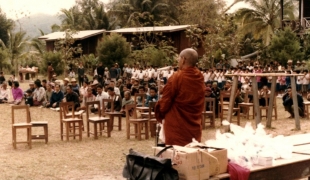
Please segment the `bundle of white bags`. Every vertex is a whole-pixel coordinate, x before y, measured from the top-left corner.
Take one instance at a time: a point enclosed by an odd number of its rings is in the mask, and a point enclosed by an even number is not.
[[[206,146],[215,147],[226,148],[228,152],[228,158],[232,162],[246,168],[251,169],[253,165],[261,165],[261,159],[268,159],[272,161],[280,158],[287,159],[291,158],[292,154],[293,145],[281,135],[274,137],[271,135],[267,135],[262,124],[259,124],[256,130],[253,129],[250,122],[247,122],[244,128],[230,123],[230,129],[232,133],[221,133],[219,129],[216,132],[216,139],[212,140],[205,141]],[[229,122],[223,122],[223,124],[229,124]]]

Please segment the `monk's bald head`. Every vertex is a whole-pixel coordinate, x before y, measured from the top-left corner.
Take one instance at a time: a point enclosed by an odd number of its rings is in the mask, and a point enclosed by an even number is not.
[[[188,49],[184,49],[180,54],[180,56],[185,58],[186,60],[185,59],[185,64],[188,66],[195,66],[198,61],[198,55],[197,51],[191,48],[186,48]]]

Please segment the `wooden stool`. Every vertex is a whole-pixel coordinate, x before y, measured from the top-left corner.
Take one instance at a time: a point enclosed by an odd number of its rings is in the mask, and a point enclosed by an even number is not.
[[[31,122],[33,128],[34,127],[43,127],[44,131],[44,135],[32,135],[32,139],[31,137],[32,140],[37,139],[43,139],[45,140],[45,144],[49,143],[48,142],[48,122],[43,121],[41,122]]]
[[[308,120],[309,118],[309,111],[310,101],[305,101],[307,102],[303,102],[304,107],[305,115],[307,118]]]

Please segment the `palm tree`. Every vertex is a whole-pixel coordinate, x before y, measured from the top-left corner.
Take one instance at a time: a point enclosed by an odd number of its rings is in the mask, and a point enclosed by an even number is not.
[[[277,29],[281,27],[281,6],[279,0],[244,0],[251,5],[252,9],[246,8],[239,9],[236,13],[235,19],[239,22],[241,26],[241,30],[244,34],[248,33],[252,33],[255,39],[262,38],[264,45],[269,45],[272,37],[274,33]],[[294,19],[294,10],[295,8],[292,0],[284,0],[284,17],[288,19]]]
[[[11,32],[7,33],[9,34],[9,44],[7,48],[7,49],[9,53],[10,58],[12,67],[14,67],[15,73],[16,75],[17,71],[17,66],[20,55],[23,53],[24,48],[28,45],[29,45],[28,39],[26,36],[26,32],[24,31],[20,31],[15,33]]]
[[[121,26],[154,26],[159,24],[166,25],[175,24],[179,24],[178,20],[175,17],[171,16],[172,14],[170,7],[164,0],[119,0],[112,3],[112,7],[110,11],[112,15],[116,15],[119,21]]]
[[[79,7],[76,5],[74,6],[67,10],[68,9],[63,9],[59,10],[63,13],[60,17],[62,19],[62,23],[61,28],[63,30],[69,29],[76,30],[83,30],[84,27],[83,26],[81,12],[80,14]]]

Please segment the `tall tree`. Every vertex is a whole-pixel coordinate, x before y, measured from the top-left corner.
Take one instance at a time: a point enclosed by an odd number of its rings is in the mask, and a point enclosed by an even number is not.
[[[9,44],[9,36],[8,32],[12,29],[14,24],[12,20],[7,18],[5,13],[1,11],[3,10],[0,7],[0,38],[6,46]]]
[[[281,27],[281,16],[280,18],[281,10],[280,0],[245,0],[245,2],[249,3],[252,8],[244,8],[237,10],[235,18],[240,23],[240,27],[241,32],[245,33],[252,33],[256,39],[262,38],[265,45],[269,45],[272,37],[276,30]],[[288,19],[294,19],[294,8],[295,10],[294,4],[292,0],[284,0],[284,17]]]
[[[196,25],[204,29],[208,28],[212,28],[216,26],[218,23],[218,19],[222,18],[221,14],[223,10],[223,7],[225,7],[225,2],[222,0],[216,0],[218,1],[212,0],[186,0],[182,5],[182,13],[180,16],[181,24],[185,24]]]
[[[286,64],[287,60],[289,59],[298,60],[302,60],[304,57],[304,52],[301,51],[300,39],[297,36],[290,28],[286,28],[285,30],[277,32],[273,38],[268,49],[268,55],[269,53],[271,59],[279,62],[282,64]]]
[[[118,25],[121,26],[133,27],[142,26],[169,25],[174,24],[179,24],[178,19],[173,15],[169,5],[165,0],[116,0],[110,4],[110,14],[116,17],[118,21]]]
[[[98,0],[76,0],[76,4],[72,7],[68,9],[61,9],[61,13],[60,17],[62,20],[62,24],[60,25],[60,30],[64,30],[68,29],[75,30],[88,30],[105,29],[109,29],[109,20],[105,11],[105,7],[103,3]],[[54,30],[58,30],[59,28],[57,25],[53,25],[52,28]]]

